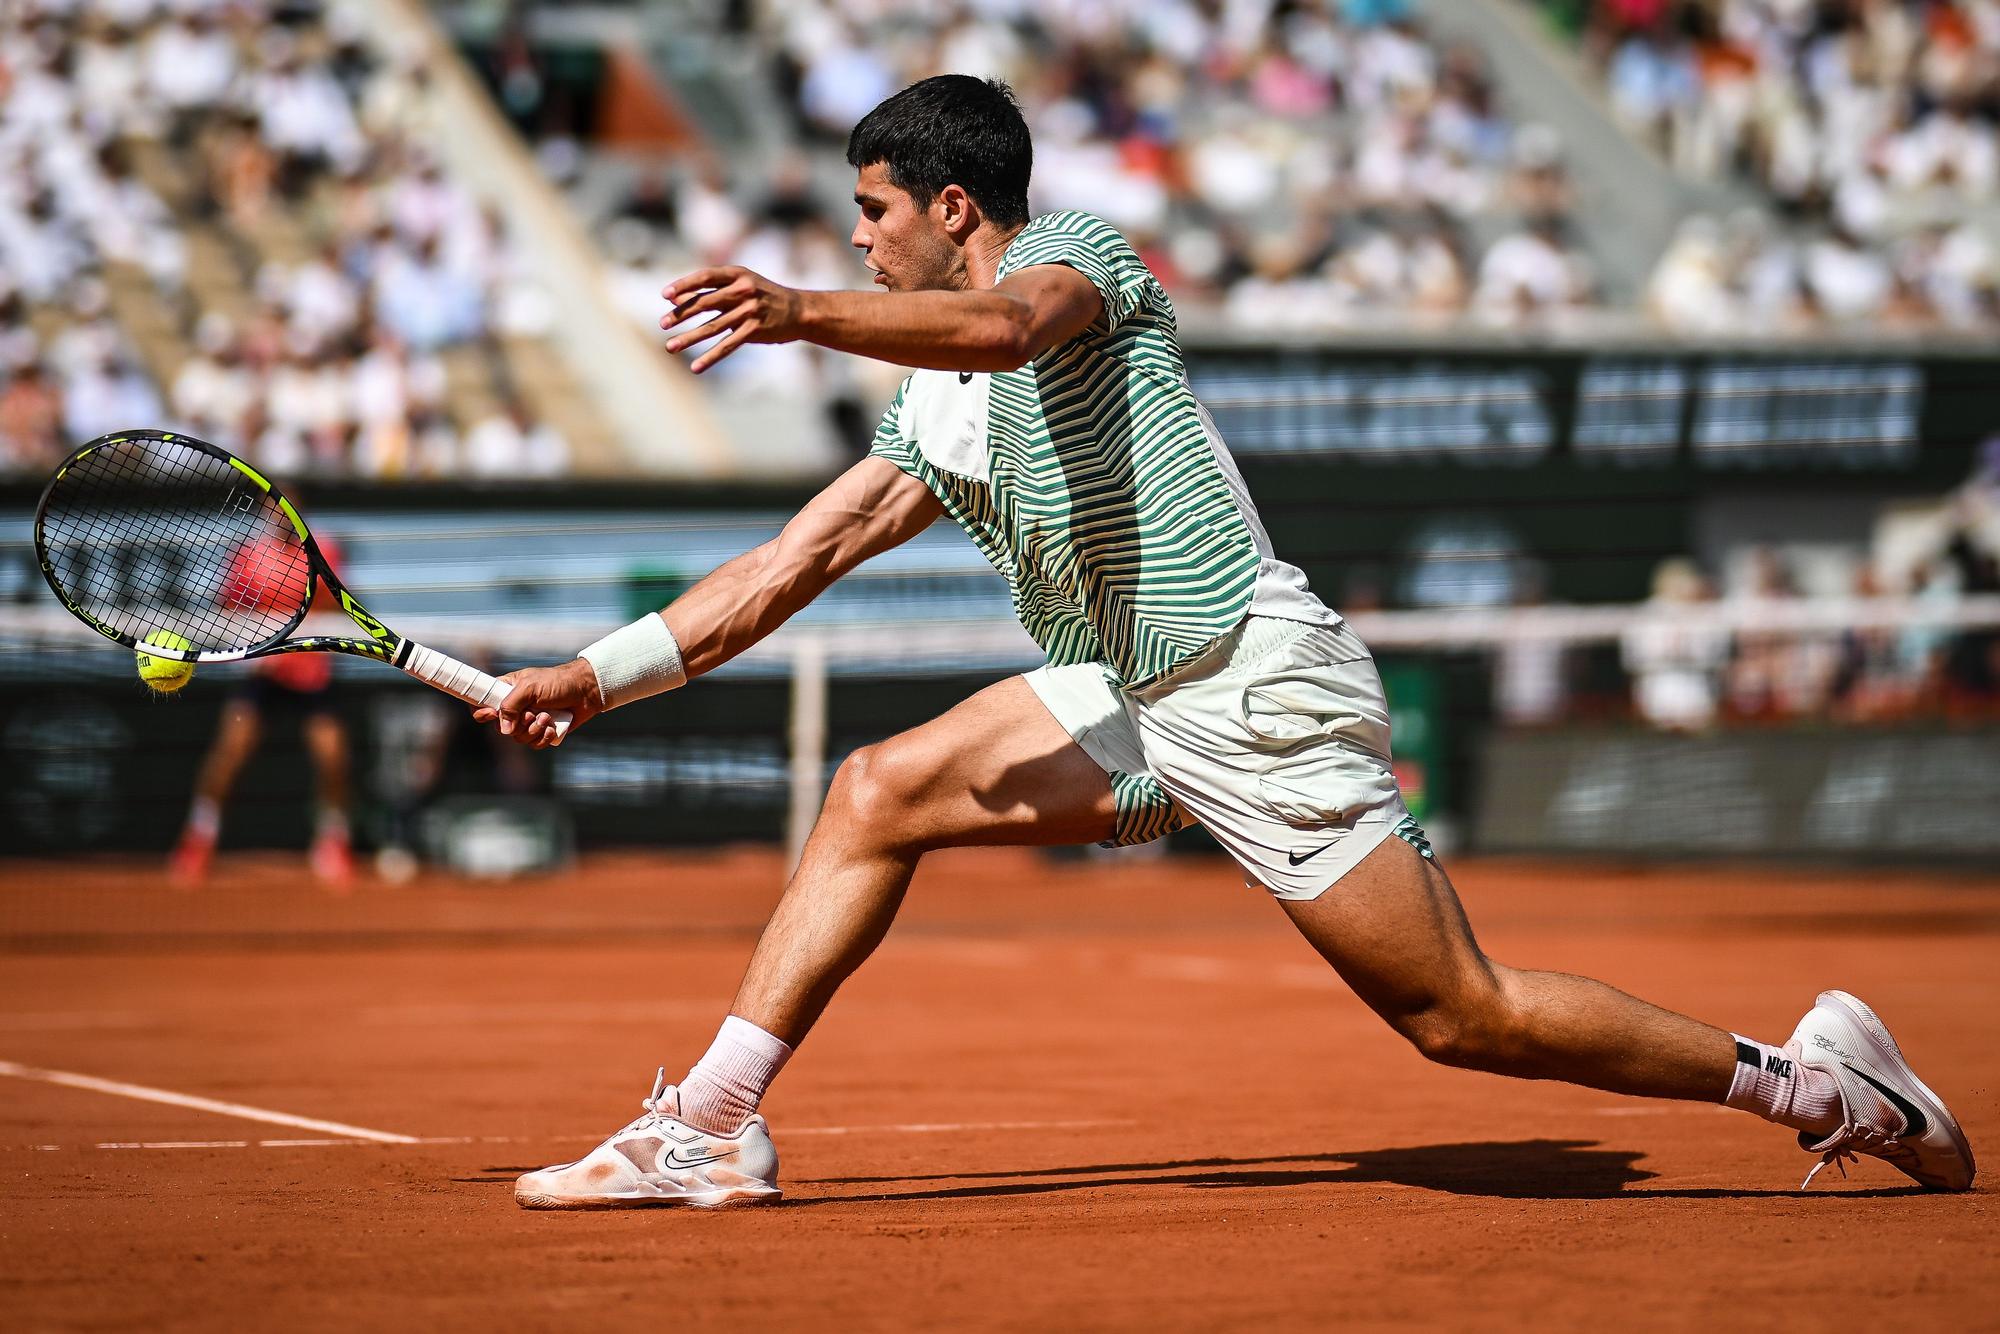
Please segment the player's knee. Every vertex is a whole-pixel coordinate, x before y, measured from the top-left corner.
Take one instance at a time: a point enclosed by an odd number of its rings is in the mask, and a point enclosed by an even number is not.
[[[1466,987],[1418,1012],[1406,1016],[1395,1025],[1427,1060],[1454,1067],[1503,1072],[1519,1063],[1527,1048],[1527,1027],[1503,986],[1497,984]]]
[[[346,758],[346,738],[338,723],[326,718],[314,718],[309,721],[305,729],[306,741],[316,760],[322,763],[338,763]]]
[[[1451,1066],[1472,1065],[1477,1042],[1472,1026],[1466,1022],[1466,1017],[1454,1008],[1440,1005],[1403,1018],[1396,1025],[1398,1030],[1428,1061]]]
[[[825,805],[825,812],[850,821],[856,828],[893,841],[913,832],[929,781],[929,768],[908,742],[895,738],[855,750],[839,767]]]

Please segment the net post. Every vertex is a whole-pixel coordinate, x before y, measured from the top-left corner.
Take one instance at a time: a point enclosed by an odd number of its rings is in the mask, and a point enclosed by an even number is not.
[[[797,866],[822,803],[828,716],[827,647],[823,637],[809,632],[796,635],[792,646],[789,736],[789,799],[786,826],[786,878]]]

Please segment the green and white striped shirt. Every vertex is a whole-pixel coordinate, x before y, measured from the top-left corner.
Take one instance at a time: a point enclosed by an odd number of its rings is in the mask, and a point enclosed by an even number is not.
[[[1276,560],[1233,463],[1187,384],[1171,300],[1118,231],[1091,214],[1068,210],[1036,218],[1016,236],[1001,260],[999,278],[1036,265],[1063,264],[1083,274],[1100,292],[1104,312],[1088,330],[1016,371],[989,374],[923,370],[908,377],[878,428],[871,452],[924,482],[1008,582],[1020,621],[1056,666],[1098,661],[1121,688],[1136,689],[1160,677],[1235,626],[1249,610],[1322,624],[1339,620],[1311,594],[1299,570]]]

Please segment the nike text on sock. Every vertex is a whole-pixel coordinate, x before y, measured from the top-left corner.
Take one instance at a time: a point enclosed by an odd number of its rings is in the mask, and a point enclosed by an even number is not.
[[[1738,1058],[1724,1104],[1813,1136],[1828,1136],[1842,1124],[1844,1111],[1837,1081],[1828,1073],[1797,1061],[1795,1051],[1771,1047],[1732,1033]]]
[[[734,1134],[755,1111],[766,1091],[793,1052],[786,1043],[750,1022],[733,1015],[725,1019],[712,1045],[680,1085],[680,1119],[690,1125],[720,1135]]]

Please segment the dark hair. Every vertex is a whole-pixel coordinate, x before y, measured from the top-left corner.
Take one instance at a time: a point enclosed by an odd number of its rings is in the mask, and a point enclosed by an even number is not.
[[[885,163],[891,183],[910,194],[920,207],[927,207],[947,185],[956,184],[965,190],[989,220],[1006,227],[1028,221],[1028,188],[1032,165],[1032,145],[1028,129],[1010,89],[1003,82],[964,75],[939,75],[911,85],[880,103],[854,127],[847,149],[847,163],[856,168]]]

